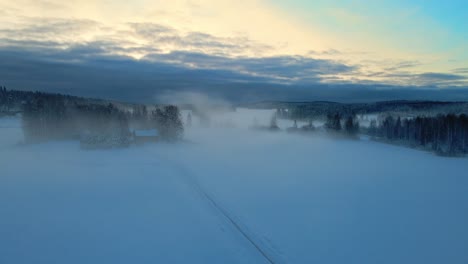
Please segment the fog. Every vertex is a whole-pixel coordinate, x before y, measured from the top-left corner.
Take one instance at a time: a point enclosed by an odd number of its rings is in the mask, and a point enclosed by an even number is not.
[[[426,152],[365,140],[333,139],[319,132],[309,136],[278,132],[249,130],[255,120],[261,125],[268,125],[274,110],[239,109],[233,111],[219,110],[210,113],[210,123],[201,122],[194,114],[192,126],[186,126],[184,142],[174,144],[158,143],[113,150],[81,150],[78,142],[68,141],[23,145],[20,118],[0,118],[0,263],[412,263],[468,263],[468,179],[466,175],[468,164],[466,158],[442,158]],[[279,120],[278,124],[283,130],[293,125],[291,121]],[[181,113],[185,122],[188,109]]]

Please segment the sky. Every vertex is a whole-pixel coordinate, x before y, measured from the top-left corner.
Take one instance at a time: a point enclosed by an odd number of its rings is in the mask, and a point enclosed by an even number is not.
[[[89,71],[104,68],[126,67],[137,64],[154,77],[154,67],[166,81],[164,87],[167,91],[176,87],[169,84],[168,74],[174,77],[175,67],[187,82],[200,79],[228,83],[259,83],[269,86],[279,85],[309,87],[312,94],[315,87],[326,85],[339,86],[364,86],[418,89],[460,90],[464,94],[468,85],[468,27],[464,16],[468,10],[468,4],[462,0],[435,1],[431,0],[381,0],[377,1],[363,0],[346,1],[328,0],[179,0],[175,1],[147,0],[124,1],[94,0],[67,1],[49,0],[22,0],[12,1],[0,0],[0,63],[0,82],[21,89],[54,89],[60,86],[60,90],[79,94],[74,85],[75,79],[52,68],[85,68]],[[107,77],[91,76],[97,81],[91,86],[96,92]],[[151,85],[147,89],[161,90],[161,86]],[[37,68],[42,69],[37,79],[27,77],[38,74]],[[128,76],[139,85],[140,79]]]

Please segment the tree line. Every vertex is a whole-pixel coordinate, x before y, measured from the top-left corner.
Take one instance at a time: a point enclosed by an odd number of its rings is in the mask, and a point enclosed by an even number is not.
[[[158,129],[161,140],[174,141],[182,138],[184,129],[181,119],[179,108],[175,106],[154,106],[149,111],[146,105],[130,104],[120,107],[114,103],[102,100],[89,99],[65,95],[37,92],[10,91],[1,86],[0,91],[0,109],[16,109],[21,112],[25,141],[32,143],[42,142],[51,140],[80,139],[90,146],[96,145],[112,147],[129,146],[132,134],[130,129]]]
[[[325,127],[329,132],[338,133],[343,133],[348,136],[355,137],[357,136],[360,130],[360,126],[355,115],[353,114],[349,114],[344,119],[342,113],[337,113],[333,114],[329,113],[326,118]]]
[[[379,125],[375,120],[371,122],[368,132],[372,137],[400,143],[415,147],[419,147],[433,151],[439,155],[450,156],[454,156],[463,155],[468,153],[468,116],[464,114],[457,115],[453,114],[441,115],[433,117],[423,117],[419,116],[414,118],[407,118],[403,119],[399,117],[395,118],[391,116],[387,116]]]

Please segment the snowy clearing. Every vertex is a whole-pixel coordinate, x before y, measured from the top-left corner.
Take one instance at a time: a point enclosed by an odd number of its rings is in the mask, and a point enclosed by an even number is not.
[[[211,128],[198,127],[196,119],[193,127],[186,131],[186,144],[154,144],[117,150],[81,151],[77,142],[57,142],[28,146],[14,144],[21,140],[21,123],[16,118],[0,119],[0,263],[288,263],[447,263],[456,264],[468,263],[468,158],[443,158],[424,152],[367,141],[335,140],[318,136],[309,137],[284,133],[270,133],[247,130],[254,118],[267,125],[273,111],[245,110],[241,109],[234,113],[221,114],[213,118]],[[291,122],[278,120],[280,128],[291,126]]]

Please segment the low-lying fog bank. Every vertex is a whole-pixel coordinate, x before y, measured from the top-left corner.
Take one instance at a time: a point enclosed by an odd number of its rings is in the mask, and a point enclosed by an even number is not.
[[[81,150],[77,142],[57,142],[34,145],[14,145],[22,138],[19,119],[0,119],[0,263],[412,263],[467,263],[468,225],[468,163],[466,158],[443,158],[424,152],[367,141],[336,140],[318,135],[307,136],[276,132],[255,131],[247,128],[255,121],[268,126],[273,110],[239,110],[211,117],[209,127],[200,126],[195,116],[192,127],[186,128],[184,144],[153,144],[125,149],[87,151]],[[278,124],[282,129],[292,126],[292,122],[279,120]]]

